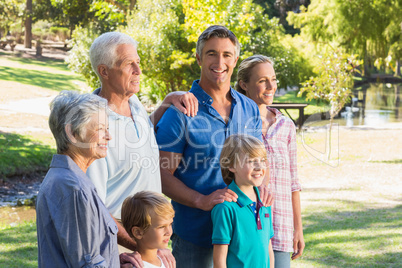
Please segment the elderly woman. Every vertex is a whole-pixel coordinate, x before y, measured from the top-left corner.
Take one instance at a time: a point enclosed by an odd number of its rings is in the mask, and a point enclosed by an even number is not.
[[[107,152],[107,143],[111,138],[108,131],[107,100],[93,94],[80,94],[65,91],[59,94],[51,104],[51,113],[49,119],[49,125],[57,144],[57,154],[53,156],[50,168],[41,186],[37,199],[36,207],[37,215],[38,261],[40,267],[120,267],[117,243],[117,226],[104,204],[98,196],[93,184],[85,174],[88,167],[95,159],[104,158]]]
[[[259,108],[262,121],[262,137],[268,154],[270,175],[270,187],[273,191],[274,196],[273,211],[273,218],[274,236],[272,239],[272,243],[275,259],[275,267],[283,268],[290,267],[290,259],[296,259],[302,255],[305,245],[303,235],[300,202],[300,193],[301,187],[297,175],[297,171],[296,132],[294,123],[287,117],[283,115],[279,110],[269,107],[273,102],[274,96],[277,89],[276,75],[273,67],[273,63],[268,57],[261,55],[254,55],[242,61],[239,66],[236,87],[238,91],[255,101]]]

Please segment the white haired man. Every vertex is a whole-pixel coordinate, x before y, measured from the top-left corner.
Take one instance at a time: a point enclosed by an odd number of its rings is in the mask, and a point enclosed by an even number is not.
[[[115,32],[101,34],[94,42],[89,50],[91,63],[101,82],[101,87],[93,92],[106,99],[110,110],[109,121],[110,133],[114,137],[113,142],[109,143],[107,157],[94,162],[89,168],[87,173],[96,187],[99,195],[118,224],[119,229],[118,236],[118,244],[134,251],[136,250],[136,243],[129,236],[120,223],[121,215],[121,206],[126,197],[145,190],[161,192],[161,184],[159,164],[159,153],[154,134],[153,123],[156,124],[166,109],[173,104],[185,114],[192,116],[196,113],[198,102],[191,93],[176,93],[168,95],[160,107],[149,118],[146,111],[135,94],[139,92],[141,71],[140,66],[140,58],[137,52],[137,42],[126,34]],[[174,259],[169,250],[161,250],[160,255],[166,267],[174,267]],[[142,264],[138,253],[135,253],[137,260]]]

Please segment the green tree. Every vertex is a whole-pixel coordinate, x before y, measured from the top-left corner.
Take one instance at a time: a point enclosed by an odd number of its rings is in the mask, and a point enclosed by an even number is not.
[[[330,44],[334,47],[343,47],[350,53],[357,53],[364,59],[364,74],[368,74],[369,63],[374,61],[377,58],[384,58],[388,53],[391,44],[386,38],[386,29],[400,20],[400,14],[401,0],[378,0],[374,1],[358,0],[343,1],[341,0],[312,0],[308,8],[302,7],[299,14],[289,12],[288,19],[289,23],[301,29],[301,35],[307,40],[313,41],[317,44],[322,43]]]
[[[340,50],[332,51],[326,53],[322,58],[322,62],[317,68],[316,72],[319,75],[312,77],[303,84],[298,94],[300,96],[305,95],[307,100],[315,99],[329,103],[330,108],[329,113],[330,117],[328,146],[329,150],[327,152],[327,159],[328,161],[331,153],[331,140],[332,126],[334,117],[338,114],[345,104],[349,102],[353,86],[353,74],[360,63],[356,55],[351,55],[343,53]]]
[[[278,22],[277,18],[269,19],[260,6],[255,4],[251,0],[211,1],[207,2],[198,0],[159,0],[150,2],[143,0],[137,2],[137,9],[126,17],[127,27],[120,26],[119,30],[128,34],[139,42],[139,54],[142,60],[141,65],[143,73],[141,92],[143,100],[155,103],[171,91],[182,90],[188,90],[193,80],[199,77],[200,70],[195,59],[195,49],[198,36],[209,26],[215,24],[224,25],[234,32],[242,45],[241,60],[255,53],[267,55],[274,59],[278,78],[281,82],[280,86],[285,88],[289,86],[296,85],[307,78],[309,73],[309,68],[305,61],[290,44],[286,43],[283,28]],[[70,65],[88,66],[82,62],[87,58],[71,56],[76,58],[77,62]],[[75,39],[74,43],[82,48],[89,45],[80,40]],[[84,68],[78,72],[86,72]],[[88,81],[95,81],[91,77]]]
[[[8,32],[19,23],[23,22],[22,21],[22,18],[25,6],[25,0],[3,0],[1,1],[0,2],[0,37],[7,35]]]
[[[32,46],[32,0],[26,0],[26,4],[25,23],[25,37],[24,41],[25,45],[25,48],[31,48]]]

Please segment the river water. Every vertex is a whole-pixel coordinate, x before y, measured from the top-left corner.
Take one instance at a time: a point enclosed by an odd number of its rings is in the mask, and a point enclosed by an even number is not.
[[[352,104],[348,104],[343,111],[341,111],[334,121],[341,126],[353,127],[354,126],[381,127],[390,123],[402,123],[402,108],[401,104],[402,92],[402,84],[369,83],[354,91],[354,95],[352,99]],[[316,114],[307,118],[304,126],[320,126],[328,124],[329,118],[329,114]]]

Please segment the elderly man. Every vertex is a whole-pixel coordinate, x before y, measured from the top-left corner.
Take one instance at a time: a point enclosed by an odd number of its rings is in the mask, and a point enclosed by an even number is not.
[[[109,144],[107,157],[96,161],[89,167],[87,173],[95,185],[99,195],[112,215],[117,221],[119,229],[118,236],[118,244],[135,251],[136,247],[135,241],[127,233],[119,222],[122,204],[126,197],[140,191],[147,190],[161,192],[161,185],[159,163],[159,153],[154,134],[153,125],[144,108],[135,94],[139,92],[141,71],[140,66],[140,59],[137,52],[137,43],[128,35],[116,32],[111,32],[100,35],[93,43],[90,49],[90,57],[91,63],[101,82],[101,88],[97,89],[94,93],[106,99],[110,110],[109,121],[110,132],[114,139]],[[152,120],[156,123],[167,108],[172,103],[188,115],[193,115],[198,106],[197,102],[192,94],[175,93],[167,96],[162,105],[151,115]],[[171,261],[175,260],[171,257]]]
[[[239,57],[240,45],[235,35],[223,26],[211,26],[202,33],[197,41],[196,54],[197,61],[201,68],[201,79],[194,81],[190,91],[195,95],[199,102],[199,109],[197,115],[192,118],[184,115],[172,106],[166,111],[156,128],[157,141],[160,146],[161,169],[163,192],[172,199],[176,214],[173,225],[172,247],[178,268],[184,267],[201,268],[212,267],[212,228],[211,211],[214,205],[227,201],[237,201],[237,196],[234,192],[227,188],[222,178],[219,162],[219,157],[225,140],[229,135],[239,133],[249,134],[261,140],[261,121],[257,105],[251,100],[234,90],[230,86],[231,75]],[[262,200],[268,201],[266,190]],[[266,189],[267,179],[263,188]]]

